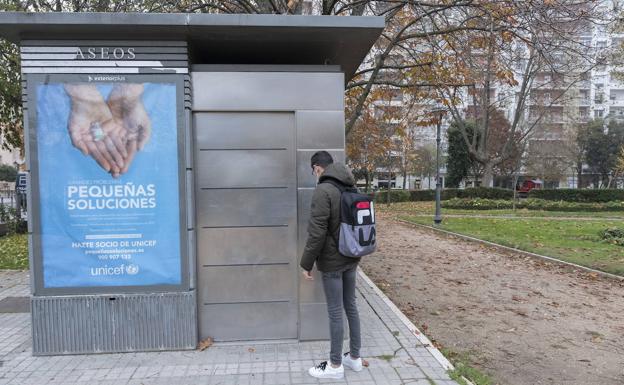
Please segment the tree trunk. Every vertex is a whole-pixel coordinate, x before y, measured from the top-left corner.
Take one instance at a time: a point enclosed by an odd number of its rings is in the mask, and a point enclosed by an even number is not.
[[[404,169],[403,176],[403,184],[402,189],[405,190],[406,186],[407,173]]]
[[[577,164],[576,168],[577,170],[577,187],[578,189],[583,188],[582,179],[582,161],[578,161]]]
[[[482,176],[482,184],[481,182],[482,187],[492,187],[493,183],[493,164],[488,162],[489,163],[484,164],[484,168]]]

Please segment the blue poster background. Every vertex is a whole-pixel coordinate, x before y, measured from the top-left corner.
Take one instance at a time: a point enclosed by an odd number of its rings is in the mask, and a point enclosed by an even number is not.
[[[176,83],[144,83],[143,103],[151,121],[151,137],[143,149],[136,154],[128,172],[115,179],[97,164],[92,157],[84,155],[72,145],[67,129],[72,102],[61,83],[37,85],[37,142],[39,174],[40,209],[44,288],[64,287],[174,285],[181,283],[177,118]],[[153,185],[155,192],[155,207],[69,210],[68,205],[68,189],[70,185],[107,186],[129,183],[136,185]],[[114,85],[110,83],[100,83],[96,86],[105,100]],[[137,248],[132,242],[141,242]],[[95,242],[111,242],[99,245]]]

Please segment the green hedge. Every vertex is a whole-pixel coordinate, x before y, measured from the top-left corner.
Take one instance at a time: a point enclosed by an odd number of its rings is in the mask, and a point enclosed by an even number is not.
[[[529,192],[528,197],[531,198],[541,199],[555,201],[580,202],[601,202],[624,201],[624,190],[620,189],[544,189],[540,190],[533,190]]]
[[[515,208],[522,209],[552,211],[624,211],[624,201],[598,202],[589,203],[579,202],[553,201],[541,199],[526,199],[518,201]],[[513,202],[510,200],[502,200],[482,199],[478,198],[472,199],[463,199],[455,198],[444,202],[442,207],[446,208],[459,209],[480,210],[513,209]]]
[[[456,198],[476,198],[499,199],[513,199],[513,191],[507,189],[495,188],[475,187],[477,188],[457,189],[443,189],[441,193],[442,200],[446,200]],[[390,190],[390,202],[419,201],[431,201],[435,200],[435,190]],[[381,190],[374,194],[375,202],[385,203],[387,200],[387,190]]]

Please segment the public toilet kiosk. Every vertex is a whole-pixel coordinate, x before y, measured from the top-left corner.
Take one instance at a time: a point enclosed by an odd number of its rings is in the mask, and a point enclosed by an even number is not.
[[[258,340],[312,340],[328,338],[327,312],[320,279],[301,283],[298,264],[305,242],[310,200],[315,184],[309,161],[315,150],[328,150],[339,161],[344,161],[344,87],[384,28],[383,17],[181,14],[34,13],[0,13],[0,36],[20,45],[27,166],[29,175],[28,212],[33,351],[35,355],[192,349],[207,336],[217,341]]]

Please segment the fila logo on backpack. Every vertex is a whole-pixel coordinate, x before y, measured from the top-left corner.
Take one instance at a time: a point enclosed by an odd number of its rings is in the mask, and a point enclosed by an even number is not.
[[[373,253],[376,247],[376,236],[374,204],[372,200],[369,196],[358,193],[356,188],[348,188],[341,184],[332,180],[323,181],[332,184],[341,191],[340,216],[340,223],[339,236],[337,241],[340,254],[350,257],[361,257]]]

